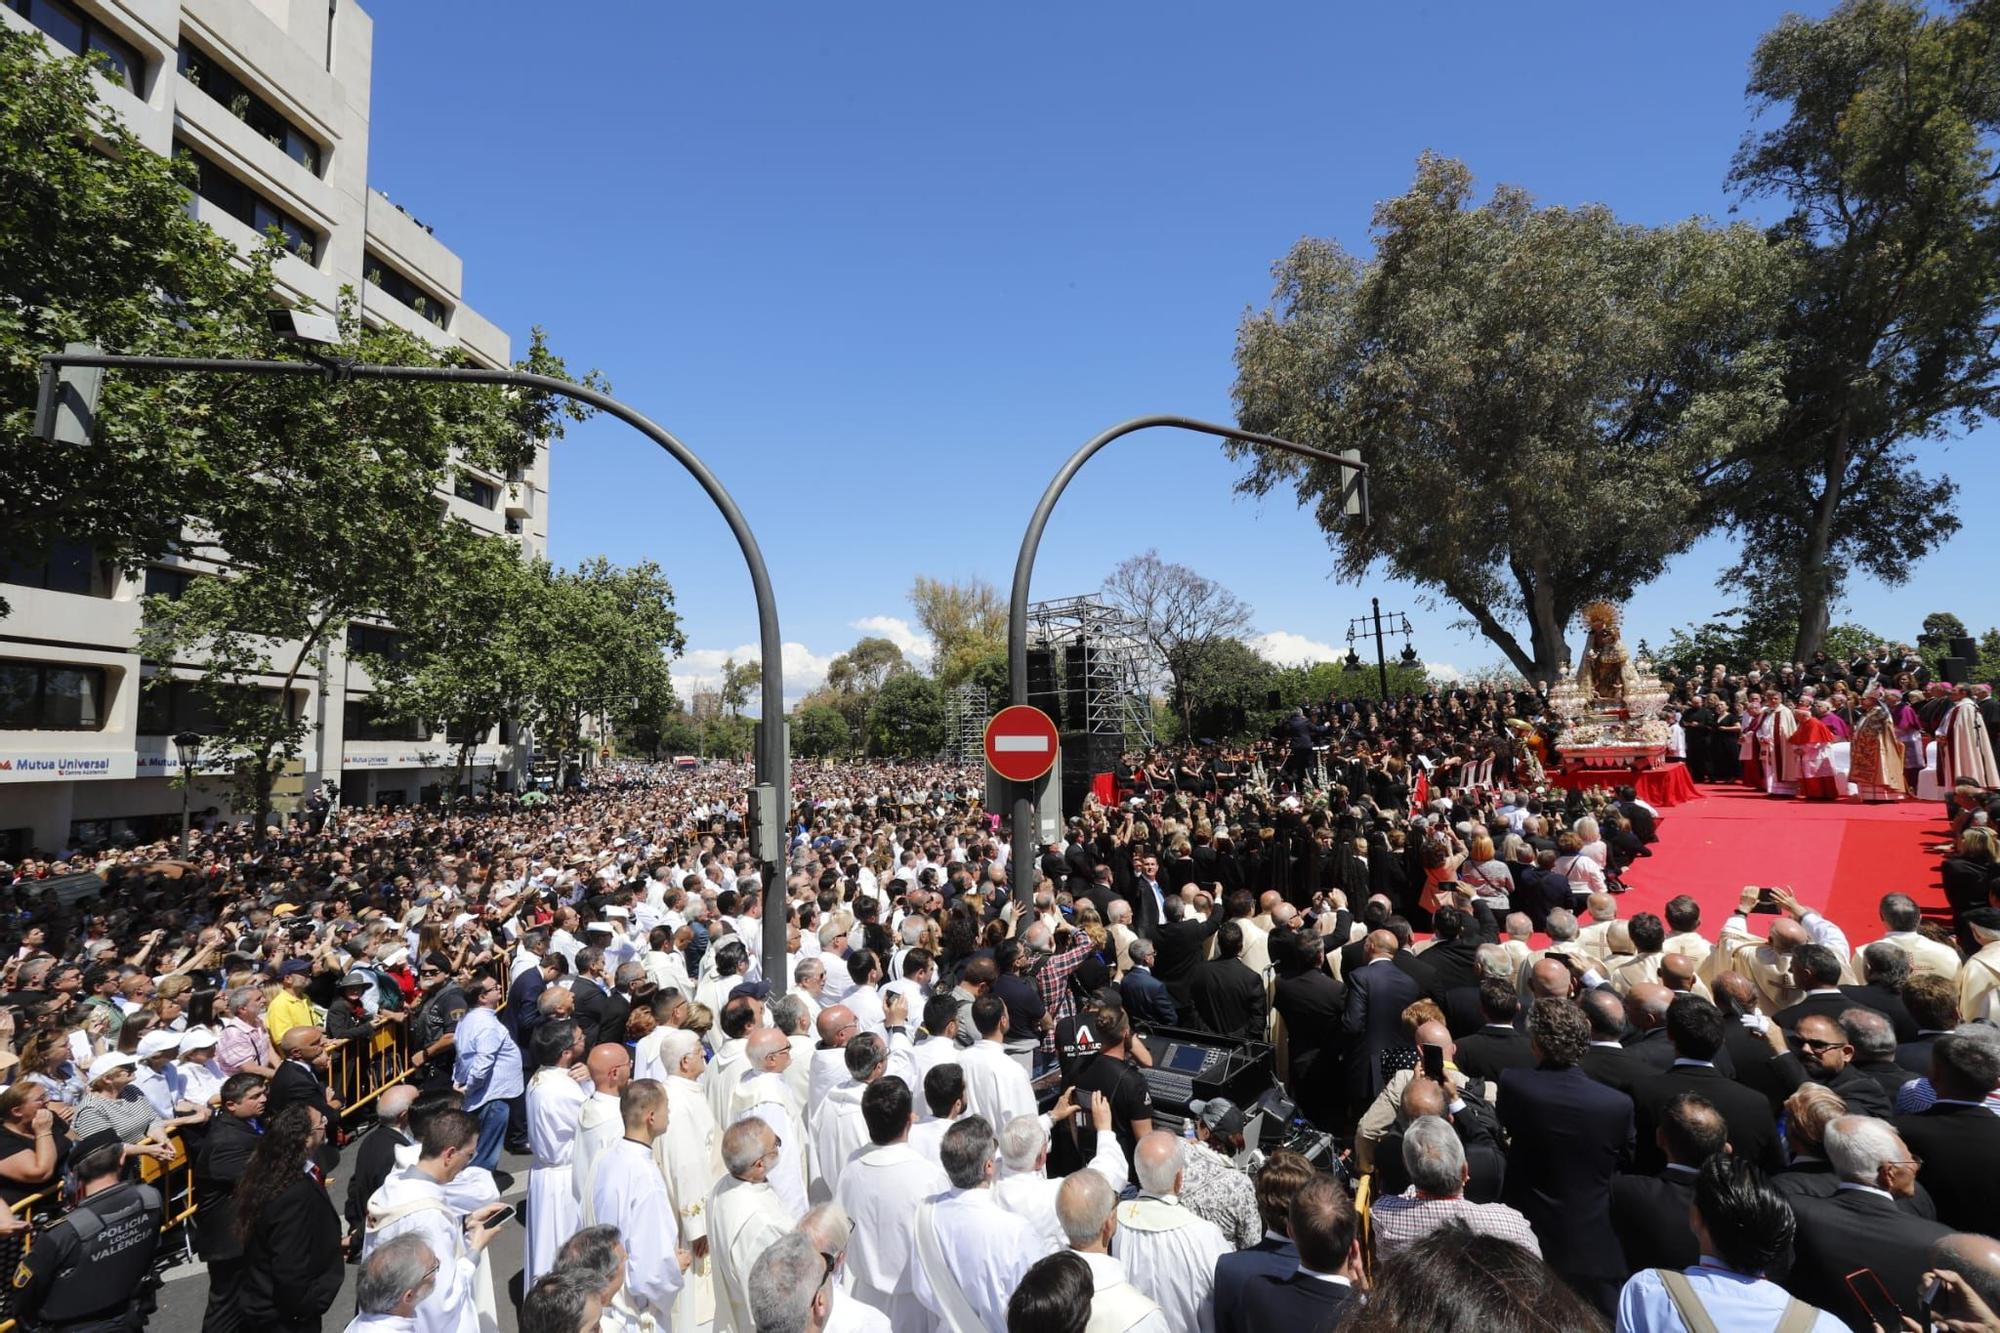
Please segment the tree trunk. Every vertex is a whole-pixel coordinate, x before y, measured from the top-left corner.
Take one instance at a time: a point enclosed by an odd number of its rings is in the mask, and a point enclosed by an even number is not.
[[[1833,529],[1842,496],[1851,447],[1849,416],[1843,411],[1828,448],[1822,494],[1802,552],[1796,581],[1799,594],[1799,624],[1792,660],[1806,663],[1821,648],[1830,625],[1832,581],[1829,559]]]

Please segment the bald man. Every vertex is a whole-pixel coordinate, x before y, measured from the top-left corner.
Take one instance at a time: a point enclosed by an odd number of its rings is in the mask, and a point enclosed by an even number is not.
[[[1218,1327],[1212,1300],[1216,1260],[1232,1250],[1220,1229],[1178,1203],[1184,1152],[1181,1140],[1164,1131],[1153,1131],[1141,1139],[1133,1157],[1140,1187],[1140,1197],[1119,1205],[1111,1249],[1131,1284],[1160,1307],[1170,1328],[1210,1331]]]
[[[1639,1036],[1627,1045],[1631,1052],[1656,1072],[1663,1072],[1672,1066],[1675,1056],[1666,1028],[1666,1021],[1674,994],[1659,983],[1646,982],[1633,985],[1625,996],[1628,1020]]]
[[[1419,1068],[1399,1070],[1392,1074],[1381,1091],[1361,1117],[1356,1129],[1355,1156],[1364,1172],[1375,1164],[1378,1149],[1390,1134],[1406,1125],[1402,1104],[1406,1091],[1416,1082],[1428,1082]],[[1414,1035],[1419,1047],[1435,1045],[1442,1048],[1446,1080],[1457,1102],[1470,1080],[1456,1065],[1456,1044],[1445,1024],[1432,1021],[1420,1024]],[[1490,1100],[1494,1089],[1490,1082],[1482,1085],[1481,1100]]]
[[[814,1109],[822,1105],[832,1089],[848,1080],[844,1052],[848,1040],[863,1030],[852,1009],[844,1004],[833,1004],[822,1009],[815,1021],[818,1043],[812,1054],[807,1095],[804,1108],[809,1120]]]
[[[572,1194],[577,1203],[580,1217],[587,1226],[595,1223],[591,1215],[596,1161],[603,1151],[624,1134],[620,1098],[631,1079],[632,1066],[629,1052],[621,1044],[605,1043],[591,1048],[585,1063],[592,1092],[579,1109],[577,1130],[571,1154]]]
[[[753,1030],[746,1039],[746,1064],[730,1097],[728,1121],[732,1124],[750,1116],[760,1120],[778,1136],[778,1155],[766,1178],[795,1225],[808,1209],[806,1166],[807,1133],[802,1109],[796,1104],[785,1076],[792,1054],[788,1037],[776,1028],[764,1027]]]
[[[1741,972],[1753,982],[1758,991],[1757,1011],[1769,1017],[1799,1001],[1805,993],[1792,984],[1791,955],[1804,944],[1816,943],[1831,949],[1843,965],[1841,984],[1854,984],[1859,980],[1852,972],[1850,943],[1840,928],[1813,909],[1803,907],[1787,888],[1770,889],[1771,899],[1784,913],[1772,921],[1766,940],[1760,941],[1748,930],[1747,913],[1758,904],[1760,890],[1755,886],[1743,887],[1736,910],[1724,923],[1715,950],[1706,961],[1706,976],[1711,982],[1718,973],[1729,970]]]
[[[1381,1061],[1385,1050],[1402,1044],[1401,1012],[1424,995],[1422,986],[1394,962],[1399,946],[1397,936],[1388,930],[1376,930],[1365,938],[1362,963],[1348,978],[1342,1026],[1350,1039],[1343,1071],[1349,1107],[1358,1112],[1369,1108],[1386,1083]]]

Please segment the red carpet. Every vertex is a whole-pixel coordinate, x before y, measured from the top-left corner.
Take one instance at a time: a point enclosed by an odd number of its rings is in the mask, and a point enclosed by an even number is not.
[[[1704,785],[1702,798],[1664,812],[1653,857],[1635,862],[1625,877],[1632,890],[1618,901],[1623,919],[1641,911],[1659,912],[1669,898],[1685,892],[1701,903],[1703,932],[1712,938],[1745,885],[1789,885],[1802,903],[1820,910],[1843,928],[1857,947],[1877,935],[1876,906],[1884,892],[1909,892],[1928,911],[1943,911],[1944,900],[1938,874],[1939,857],[1927,848],[1945,839],[1945,819],[1939,802],[1913,802],[1891,805],[1774,800],[1731,785]]]

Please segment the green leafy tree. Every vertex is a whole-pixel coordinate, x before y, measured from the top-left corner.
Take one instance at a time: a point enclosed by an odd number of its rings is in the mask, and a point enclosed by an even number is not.
[[[1590,598],[1626,599],[1704,532],[1699,468],[1766,433],[1779,408],[1779,354],[1763,332],[1782,284],[1785,254],[1748,226],[1715,227],[1696,220],[1652,228],[1622,222],[1604,207],[1536,207],[1524,191],[1504,186],[1476,207],[1466,166],[1426,153],[1410,190],[1376,209],[1374,258],[1364,261],[1330,240],[1303,240],[1277,267],[1276,308],[1247,317],[1239,330],[1235,400],[1243,426],[1333,450],[1356,449],[1370,467],[1372,523],[1343,518],[1344,475],[1334,466],[1232,445],[1254,461],[1240,488],[1259,495],[1286,483],[1315,508],[1343,578],[1356,581],[1379,564],[1456,606],[1526,677],[1553,680],[1565,657],[1564,631]]]
[[[867,748],[872,755],[902,758],[934,756],[943,746],[944,733],[943,687],[935,680],[912,672],[890,678],[881,688],[870,711],[867,726]]]
[[[1922,621],[1920,638],[1928,643],[1948,643],[1950,639],[1967,637],[1969,632],[1964,621],[1956,614],[1941,611],[1927,614]]]
[[[852,752],[853,736],[846,718],[838,708],[829,703],[802,705],[794,714],[791,721],[791,743],[796,753],[807,758],[827,758],[844,756]]]
[[[761,686],[762,670],[760,662],[755,659],[739,664],[729,657],[723,665],[719,688],[725,710],[733,716],[739,715],[750,698]]]
[[[1279,676],[1279,669],[1237,638],[1220,638],[1196,645],[1185,655],[1186,673],[1179,685],[1181,736],[1186,739],[1225,739],[1267,732],[1277,716],[1268,705],[1268,696]]]
[[[1937,8],[1909,0],[1849,0],[1822,18],[1788,17],[1762,39],[1752,60],[1749,93],[1763,128],[1747,136],[1733,164],[1730,182],[1746,199],[1774,198],[1790,208],[1772,236],[1803,256],[1783,306],[1789,358],[1784,411],[1769,438],[1735,450],[1714,477],[1717,495],[1745,545],[1731,581],[1755,601],[1772,603],[1796,625],[1787,657],[1804,660],[1820,647],[1849,577],[1857,569],[1895,587],[1919,559],[1958,529],[1952,480],[1920,470],[1910,444],[1983,421],[2000,382],[1993,338],[2000,312],[2000,187],[1993,136],[2000,113],[2000,63],[1994,59],[1994,10],[1986,2]]]
[[[918,620],[933,642],[932,672],[938,681],[948,688],[964,682],[976,665],[997,649],[1005,651],[1008,603],[992,586],[976,578],[961,584],[920,576],[914,580],[908,597]]]

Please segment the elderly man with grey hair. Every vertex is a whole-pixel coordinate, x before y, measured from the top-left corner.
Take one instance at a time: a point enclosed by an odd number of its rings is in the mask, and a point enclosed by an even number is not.
[[[1822,1149],[1840,1181],[1838,1192],[1826,1200],[1792,1200],[1797,1218],[1794,1267],[1785,1285],[1795,1296],[1838,1316],[1854,1328],[1868,1327],[1873,1317],[1857,1300],[1845,1276],[1863,1268],[1872,1269],[1894,1302],[1906,1310],[1919,1309],[1919,1292],[1931,1245],[1952,1232],[1949,1226],[1903,1211],[1896,1202],[1914,1195],[1919,1164],[1895,1128],[1884,1120],[1845,1114],[1829,1122],[1822,1134]]]
[[[778,1136],[764,1120],[748,1116],[730,1125],[721,1136],[722,1157],[727,1173],[707,1200],[708,1242],[715,1293],[715,1326],[718,1333],[748,1333],[759,1324],[752,1318],[749,1291],[751,1273],[760,1256],[790,1231],[803,1209],[793,1213],[766,1177],[781,1162]]]
[[[815,1204],[832,1200],[848,1157],[868,1143],[868,1132],[862,1113],[862,1099],[867,1087],[885,1073],[888,1057],[887,1043],[874,1033],[862,1032],[850,1038],[843,1051],[848,1080],[836,1086],[811,1117],[808,1131],[812,1145],[809,1197]]]
[[[1054,1248],[1029,1222],[1005,1210],[994,1197],[992,1186],[998,1163],[997,1143],[992,1128],[982,1116],[973,1115],[956,1122],[942,1137],[941,1160],[952,1189],[919,1205],[913,1230],[915,1254],[913,1289],[916,1299],[946,1333],[975,1333],[1007,1327],[1006,1305],[1028,1268]]]
[[[829,1303],[825,1323],[826,1333],[893,1333],[893,1326],[885,1314],[861,1301],[843,1283],[847,1249],[853,1230],[851,1219],[837,1203],[825,1203],[812,1208],[801,1221],[796,1233],[805,1237],[819,1254],[825,1256],[836,1279],[829,1287]],[[753,1272],[753,1314],[756,1309]]]
[[[343,1333],[414,1333],[416,1307],[428,1296],[435,1283],[440,1260],[421,1235],[407,1234],[395,1237],[377,1248],[360,1266],[356,1284],[356,1314]]]
[[[1404,1132],[1402,1142],[1403,1163],[1413,1184],[1401,1194],[1375,1200],[1371,1214],[1377,1260],[1387,1260],[1447,1223],[1460,1222],[1476,1232],[1492,1235],[1519,1245],[1540,1257],[1540,1246],[1526,1219],[1516,1210],[1503,1204],[1476,1204],[1463,1197],[1469,1174],[1463,1144],[1453,1126],[1437,1116],[1424,1116],[1413,1121]]]
[[[1008,1122],[999,1136],[1003,1167],[992,1190],[1003,1207],[1031,1223],[1053,1246],[1061,1246],[1065,1239],[1056,1214],[1056,1199],[1061,1180],[1050,1178],[1045,1171],[1051,1142],[1050,1132],[1040,1116],[1018,1116]],[[1089,1110],[1096,1133],[1096,1151],[1087,1168],[1098,1173],[1117,1191],[1122,1191],[1129,1180],[1129,1168],[1115,1133],[1110,1101],[1102,1092],[1089,1093]]]
[[[748,1309],[753,1322],[737,1326],[738,1333],[822,1333],[828,1327],[835,1297],[832,1271],[810,1238],[795,1231],[780,1238],[760,1255],[748,1278]]]
[[[1170,1333],[1160,1306],[1131,1283],[1121,1263],[1109,1253],[1117,1228],[1118,1191],[1094,1171],[1084,1170],[1065,1177],[1056,1196],[1055,1211],[1066,1243],[1089,1267],[1093,1288],[1091,1310],[1093,1326],[1123,1333]]]
[[[1157,1129],[1141,1139],[1133,1156],[1141,1194],[1117,1208],[1118,1229],[1111,1242],[1111,1253],[1119,1260],[1133,1285],[1161,1308],[1170,1327],[1185,1330],[1211,1330],[1216,1327],[1213,1292],[1216,1261],[1232,1248],[1217,1225],[1195,1214],[1177,1201],[1182,1179],[1182,1143],[1174,1135]]]

